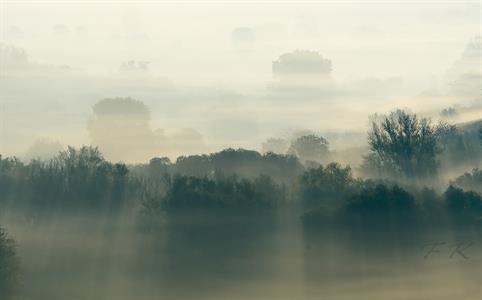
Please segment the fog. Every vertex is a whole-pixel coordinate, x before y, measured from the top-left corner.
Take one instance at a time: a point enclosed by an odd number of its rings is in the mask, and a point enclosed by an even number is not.
[[[151,127],[162,129],[166,135],[175,135],[184,128],[193,129],[203,136],[203,145],[187,150],[173,145],[159,149],[155,155],[168,155],[173,158],[181,154],[219,150],[228,146],[258,149],[265,139],[302,129],[321,131],[354,131],[364,134],[367,117],[374,112],[387,112],[396,107],[407,107],[416,112],[438,115],[438,111],[450,105],[475,105],[480,95],[476,88],[466,89],[472,75],[475,86],[479,85],[480,43],[473,38],[479,35],[479,5],[475,3],[430,3],[416,4],[355,2],[339,4],[320,2],[297,5],[293,3],[240,3],[227,1],[224,5],[213,3],[191,3],[149,2],[137,4],[103,2],[98,4],[71,2],[44,3],[7,1],[2,4],[1,40],[2,44],[2,153],[22,156],[35,139],[50,138],[66,145],[91,144],[86,126],[93,105],[102,98],[131,97],[146,104],[151,113]],[[290,77],[276,75],[276,66],[279,58],[296,50],[311,51],[331,63],[331,68],[322,84],[316,74],[308,70],[310,61],[303,62],[303,57],[293,59]],[[6,47],[16,47],[24,56],[14,58]],[[466,117],[476,119],[481,115],[473,114]],[[124,157],[128,162],[136,157]],[[474,46],[467,50],[470,41]]]
[[[358,299],[362,300],[391,299],[480,299],[482,256],[482,4],[478,1],[270,1],[14,1],[0,0],[0,300],[110,299]]]

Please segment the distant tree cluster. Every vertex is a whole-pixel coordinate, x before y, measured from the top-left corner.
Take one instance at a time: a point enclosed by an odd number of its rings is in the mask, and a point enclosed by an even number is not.
[[[479,168],[474,168],[471,172],[467,172],[462,175],[458,177],[453,181],[453,185],[465,189],[463,190],[468,190],[475,191],[479,193],[482,193],[482,170],[478,169]]]
[[[360,183],[357,189],[353,189],[343,198],[335,209],[328,209],[322,206],[306,211],[303,216],[305,226],[323,226],[327,224],[358,226],[384,231],[389,228],[407,229],[414,228],[422,229],[455,225],[461,225],[478,226],[482,224],[482,194],[472,191],[467,191],[450,185],[441,196],[432,190],[426,188],[420,189],[412,186],[402,187],[395,183],[366,181]]]
[[[280,56],[278,60],[273,62],[272,67],[273,74],[280,77],[285,76],[314,75],[329,75],[332,70],[332,63],[330,60],[323,58],[317,51],[297,50],[290,53],[286,53]]]
[[[244,149],[227,149],[207,155],[179,156],[175,162],[166,157],[154,157],[144,164],[128,165],[108,162],[96,147],[69,148],[50,159],[43,161],[35,159],[25,163],[16,158],[0,158],[0,207],[32,208],[36,212],[66,211],[75,212],[89,211],[119,212],[121,208],[143,207],[142,219],[166,220],[161,216],[173,216],[186,213],[231,214],[235,212],[251,215],[261,211],[273,212],[280,206],[298,205],[307,220],[367,220],[388,219],[396,223],[416,219],[432,222],[450,216],[459,223],[461,215],[472,224],[480,217],[481,170],[476,169],[453,180],[443,195],[422,186],[426,178],[435,178],[442,164],[439,160],[456,160],[455,151],[463,151],[465,161],[480,159],[479,152],[469,152],[468,139],[472,148],[475,129],[465,136],[466,127],[461,129],[445,123],[433,126],[430,120],[400,110],[374,120],[368,139],[370,153],[365,159],[362,169],[365,179],[354,177],[351,167],[322,161],[329,157],[328,141],[321,136],[309,133],[300,134],[284,146],[289,154],[262,153]],[[126,118],[131,125],[144,132],[149,113],[146,107],[130,99],[107,99],[94,106],[94,114],[107,118],[113,115]],[[113,110],[110,104],[125,101],[126,107]],[[304,159],[304,166],[299,160]]]
[[[216,178],[185,176],[176,175],[169,179],[167,191],[165,196],[159,199],[159,208],[168,214],[178,214],[211,210],[238,213],[247,211],[252,213],[261,212],[272,211],[283,198],[280,188],[268,176],[260,176],[253,180],[244,179],[240,179],[235,176],[219,176]],[[151,207],[151,202],[149,202],[145,208]]]
[[[459,114],[456,108],[453,107],[449,107],[444,109],[440,112],[440,117],[448,119],[453,118],[459,115]]]
[[[330,158],[329,141],[322,136],[309,132],[295,135],[291,140],[276,138],[270,138],[262,144],[262,152],[267,153],[271,152],[274,153],[284,154],[286,153],[297,157],[304,165],[312,165],[318,163],[326,163]]]
[[[267,175],[273,178],[275,181],[289,183],[303,171],[303,167],[295,156],[291,155],[282,155],[269,152],[264,154],[251,150],[229,148],[218,152],[207,155],[201,155],[181,156],[173,163],[167,158],[155,158],[151,159],[149,165],[145,166],[140,165],[134,168],[136,173],[141,174],[158,174],[167,173],[201,177],[208,176],[218,173],[223,173],[227,175],[237,174],[242,177],[249,178],[254,178],[260,175]]]
[[[92,114],[88,122],[87,128],[93,145],[99,147],[105,154],[110,159],[114,161],[125,161],[126,157],[139,162],[148,160],[155,153],[160,150],[160,138],[150,127],[150,112],[147,106],[140,101],[130,98],[108,98],[100,101],[93,106]]]

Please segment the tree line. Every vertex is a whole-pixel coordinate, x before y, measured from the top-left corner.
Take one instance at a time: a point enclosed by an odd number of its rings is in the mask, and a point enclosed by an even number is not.
[[[39,217],[55,212],[68,214],[84,213],[117,214],[127,210],[137,212],[140,229],[156,234],[182,219],[201,220],[190,227],[183,224],[183,228],[200,229],[199,224],[222,219],[240,220],[241,227],[229,227],[237,230],[256,219],[262,219],[265,224],[276,222],[276,213],[282,209],[299,213],[305,227],[318,228],[329,226],[354,226],[360,228],[393,228],[400,229],[458,225],[474,227],[480,226],[482,214],[482,171],[476,168],[453,179],[440,190],[437,180],[439,174],[445,172],[451,164],[479,165],[482,158],[482,144],[478,129],[475,135],[466,133],[455,126],[443,123],[434,125],[429,120],[402,110],[397,110],[388,115],[375,118],[368,134],[369,151],[359,169],[360,177],[354,176],[352,168],[335,162],[321,164],[317,159],[329,152],[327,139],[311,134],[299,137],[290,145],[288,154],[264,153],[243,149],[227,149],[207,155],[182,156],[172,163],[167,157],[153,157],[148,163],[131,165],[107,161],[98,148],[85,146],[78,149],[71,147],[46,161],[35,159],[25,163],[14,157],[0,157],[0,213],[5,214],[15,210]],[[0,234],[0,291],[7,291],[16,273],[15,247],[12,239],[1,229]]]

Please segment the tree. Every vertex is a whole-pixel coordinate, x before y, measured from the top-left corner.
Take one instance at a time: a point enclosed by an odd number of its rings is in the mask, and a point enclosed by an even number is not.
[[[353,221],[357,220],[362,223],[367,224],[371,223],[376,224],[380,221],[387,226],[391,224],[407,226],[411,224],[405,222],[410,219],[414,220],[417,216],[417,207],[414,196],[397,185],[391,187],[384,184],[377,184],[376,186],[364,188],[360,192],[350,196],[341,211]]]
[[[287,152],[289,145],[288,141],[284,139],[280,138],[270,138],[263,142],[262,145],[262,153],[266,153],[270,152],[278,154],[284,154]]]
[[[437,146],[437,136],[436,127],[432,126],[429,120],[425,118],[420,118],[416,115],[402,110],[396,110],[388,116],[382,118],[381,120],[372,122],[372,127],[368,135],[368,140],[370,148],[370,153],[365,159],[365,166],[373,166],[393,176],[401,176],[407,179],[414,179],[428,176],[432,176],[436,173],[438,166],[435,156],[441,151]]]
[[[465,191],[462,189],[451,185],[447,189],[444,194],[447,208],[456,221],[466,223],[471,223],[475,221],[480,221],[482,216],[482,199],[481,195],[473,191]]]
[[[160,137],[150,127],[150,112],[146,105],[140,101],[135,100],[131,98],[111,98],[101,100],[93,106],[93,112],[88,122],[88,129],[92,144],[99,147],[105,154],[107,158],[116,161],[146,161],[152,157],[160,147]]]
[[[288,153],[296,156],[303,162],[309,161],[322,162],[326,161],[327,157],[329,153],[329,143],[326,139],[321,136],[318,136],[314,134],[307,134],[309,135],[304,135],[297,138],[292,142],[290,147]]]
[[[302,199],[303,205],[305,209],[312,209],[324,204],[328,204],[332,200],[338,200],[351,193],[355,190],[357,181],[353,177],[350,166],[342,167],[337,163],[330,163],[324,167],[320,166],[317,168],[309,169],[300,176],[299,185],[299,193]]]
[[[466,190],[470,190],[482,193],[482,170],[478,169],[479,168],[476,168],[472,169],[471,173],[467,172],[460,176],[456,178],[454,182],[453,181],[453,185],[460,187]]]
[[[10,299],[13,293],[15,286],[17,282],[18,264],[16,256],[15,245],[14,240],[10,238],[7,234],[5,230],[0,227],[0,299]]]
[[[164,215],[168,217],[172,216],[189,215],[193,216],[198,215],[202,216],[206,214],[222,217],[223,214],[232,215],[242,214],[251,215],[255,215],[259,213],[266,213],[271,214],[276,207],[277,202],[283,200],[283,190],[267,176],[260,176],[253,180],[241,179],[234,176],[226,176],[222,174],[216,174],[215,178],[186,176],[176,175],[167,179],[166,182],[167,188],[164,196],[160,195],[148,196],[143,202],[143,206],[142,215],[151,217],[156,215],[160,216]]]

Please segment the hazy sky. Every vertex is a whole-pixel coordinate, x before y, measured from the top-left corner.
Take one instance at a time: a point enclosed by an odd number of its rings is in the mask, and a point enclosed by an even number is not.
[[[39,96],[43,102],[56,104],[58,122],[32,129],[12,114],[15,110],[20,118],[39,112],[44,114],[43,105],[33,106],[28,110],[17,106],[20,100],[30,104],[34,99],[13,100],[12,92],[4,93],[3,138],[7,139],[8,128],[23,135],[2,148],[11,151],[16,143],[20,146],[32,143],[31,139],[44,135],[55,136],[57,128],[63,140],[75,131],[76,138],[67,139],[66,143],[88,143],[85,125],[92,104],[104,97],[133,96],[146,103],[152,109],[152,127],[167,129],[194,128],[201,132],[208,144],[255,147],[269,135],[281,134],[289,129],[306,128],[323,131],[341,128],[361,129],[360,120],[366,120],[368,113],[404,106],[430,110],[434,103],[429,101],[426,108],[414,97],[427,91],[446,93],[451,83],[447,73],[461,56],[468,42],[481,34],[481,1],[363,1],[0,1],[0,42],[26,50],[31,62],[59,67],[67,65],[95,83],[91,91],[85,88],[91,83],[75,87],[65,83],[58,83],[58,90],[65,90],[61,97]],[[336,97],[326,96],[327,92],[317,94],[316,100],[304,98],[303,90],[297,100],[279,100],[286,96],[273,93],[272,63],[281,55],[297,49],[315,51],[333,63],[331,77],[336,87]],[[125,85],[117,93],[105,90],[105,86],[116,86],[109,81],[117,76],[122,63],[130,60],[149,62],[149,79],[129,88]],[[348,123],[334,125],[330,117],[346,119]],[[66,115],[73,115],[71,124],[62,123]],[[167,84],[172,87],[171,93],[160,87]],[[226,132],[218,125],[228,121]],[[22,90],[21,77],[15,86]],[[440,100],[441,107],[449,100]],[[15,85],[9,82],[9,91]]]
[[[319,51],[334,62],[334,75],[340,79],[365,76],[399,76],[420,78],[438,75],[444,72],[459,55],[468,39],[480,33],[480,1],[446,1],[220,1],[8,1],[2,4],[2,40],[27,49],[31,57],[42,62],[83,67],[103,72],[116,70],[122,60],[135,59],[151,61],[151,67],[157,74],[181,81],[198,82],[199,78],[226,81],[256,82],[260,79],[269,79],[271,74],[271,62],[282,53],[296,49],[309,49]],[[253,30],[255,38],[251,51],[238,51],[232,42],[232,31],[238,27],[247,27]]]

